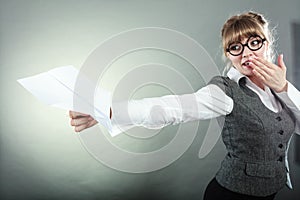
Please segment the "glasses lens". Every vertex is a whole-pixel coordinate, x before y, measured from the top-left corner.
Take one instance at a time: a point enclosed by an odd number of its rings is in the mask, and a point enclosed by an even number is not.
[[[256,50],[257,50],[262,47],[263,43],[263,39],[261,37],[257,36],[255,37],[250,37],[248,42],[248,46],[250,49],[255,51]]]
[[[238,55],[242,52],[243,48],[242,44],[240,43],[234,43],[230,45],[228,49],[231,54],[234,55]]]

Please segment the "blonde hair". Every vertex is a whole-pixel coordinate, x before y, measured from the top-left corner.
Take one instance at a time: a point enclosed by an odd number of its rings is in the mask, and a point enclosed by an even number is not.
[[[231,67],[231,63],[227,61],[229,61],[226,54],[226,50],[231,43],[242,40],[242,38],[246,38],[251,36],[258,35],[266,39],[267,43],[268,41],[267,58],[269,61],[273,61],[274,57],[274,39],[273,35],[274,29],[271,31],[269,28],[269,24],[262,14],[257,13],[252,11],[241,14],[235,15],[231,17],[227,20],[223,26],[221,31],[222,41],[222,45],[224,54],[224,58],[227,63],[227,65],[224,71]]]

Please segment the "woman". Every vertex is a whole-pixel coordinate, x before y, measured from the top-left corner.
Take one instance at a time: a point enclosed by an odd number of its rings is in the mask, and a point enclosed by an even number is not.
[[[290,139],[293,133],[300,133],[300,92],[290,83],[286,79],[286,67],[283,60],[283,55],[279,55],[277,65],[272,63],[273,51],[272,52],[273,39],[266,20],[260,13],[249,12],[234,16],[227,20],[222,29],[222,42],[225,56],[229,63],[230,68],[226,76],[216,76],[204,87],[192,94],[178,96],[174,95],[128,102],[129,119],[127,121],[121,111],[123,106],[113,106],[111,114],[112,121],[121,127],[142,126],[149,128],[160,128],[169,124],[175,124],[189,121],[224,116],[225,121],[222,133],[222,138],[228,152],[216,176],[208,185],[204,195],[204,199],[274,199],[277,192],[286,184],[291,187],[288,171],[287,152]],[[71,125],[75,127],[75,131],[81,131],[92,126],[98,122],[88,115],[70,111]],[[184,105],[196,105],[196,109],[182,109],[178,101]]]

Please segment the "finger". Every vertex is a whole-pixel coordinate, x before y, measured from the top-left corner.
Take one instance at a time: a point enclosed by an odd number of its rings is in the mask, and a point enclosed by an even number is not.
[[[89,119],[88,117],[83,117],[79,118],[71,119],[70,123],[71,123],[72,126],[76,126],[81,125],[85,123],[87,123],[93,119]]]
[[[269,76],[265,71],[258,67],[255,67],[253,70],[254,75],[258,77],[260,79],[265,83],[265,82]]]
[[[267,71],[269,75],[272,76],[274,75],[274,73],[278,72],[280,71],[281,73],[280,69],[279,71],[278,70],[280,67],[277,65],[264,59],[260,58],[257,57],[256,59],[258,62],[264,64],[259,66],[264,69],[265,69],[266,73]],[[270,70],[266,70],[266,66],[268,69]],[[281,69],[283,69],[282,67]]]
[[[89,127],[93,126],[98,123],[96,120],[93,120],[89,122],[87,127]]]
[[[274,64],[262,58],[258,57],[253,57],[255,58],[251,61],[258,63],[261,63],[259,64],[263,65],[268,68],[273,69],[274,69]]]
[[[264,64],[270,66],[268,65],[273,65],[273,63],[268,60],[267,60],[264,58],[255,56],[254,58],[253,56],[254,60],[256,60]]]
[[[74,132],[81,132],[83,130],[91,127],[98,123],[96,120],[91,120],[93,121],[90,121],[87,123],[76,126],[75,126],[74,130],[76,131]]]
[[[254,77],[255,75],[258,79],[259,80],[263,83],[265,84],[266,81],[264,77],[258,72],[254,70],[253,71]]]
[[[251,63],[254,63],[249,65],[252,66],[253,69],[257,69],[260,73],[265,72],[262,74],[272,75],[273,71],[273,70],[268,67],[264,64],[258,61],[253,60],[253,62]]]
[[[71,111],[71,113],[70,117],[73,118],[83,117],[87,117],[91,115],[82,113],[79,112]]]
[[[88,116],[90,115],[78,112],[73,111],[69,111],[69,114],[70,118],[75,119],[75,118]]]
[[[286,67],[283,59],[283,54],[280,54],[278,57],[278,66],[282,68],[285,68]]]
[[[83,124],[79,126],[75,126],[74,130],[76,131],[74,132],[80,132],[85,129],[87,128],[87,124]]]

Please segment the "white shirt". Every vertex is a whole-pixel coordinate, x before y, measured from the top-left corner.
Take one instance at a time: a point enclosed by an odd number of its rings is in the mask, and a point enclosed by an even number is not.
[[[112,118],[113,134],[117,134],[136,126],[140,126],[152,129],[158,129],[171,124],[175,124],[198,120],[210,119],[218,116],[230,114],[233,109],[234,104],[232,98],[226,95],[222,89],[213,84],[210,84],[191,94],[179,95],[169,95],[161,97],[147,98],[139,100],[133,100],[126,102],[113,103],[112,107],[113,113]],[[227,74],[230,79],[238,83],[238,82],[242,77],[246,77],[246,86],[257,94],[264,105],[273,112],[279,112],[282,108],[280,103],[273,95],[269,87],[265,86],[264,90],[255,85],[250,79],[232,67]],[[276,93],[279,97],[290,109],[296,117],[296,133],[300,135],[300,93],[292,84],[288,82],[288,88],[287,92]]]

